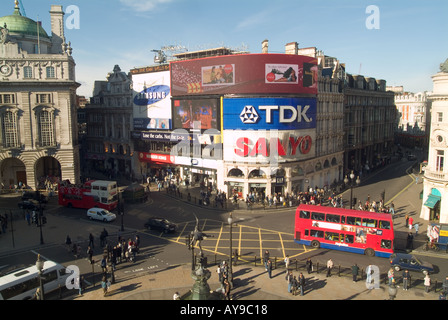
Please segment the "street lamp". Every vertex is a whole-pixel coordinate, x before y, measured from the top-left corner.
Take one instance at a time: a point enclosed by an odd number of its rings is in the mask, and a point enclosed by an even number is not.
[[[230,253],[229,274],[229,279],[228,277],[229,283],[232,287],[233,285],[233,271],[232,267],[233,261],[233,257],[232,238],[232,225],[233,223],[232,212],[230,212],[230,217],[229,215],[228,221],[230,228]]]
[[[360,183],[361,182],[359,176],[358,176],[355,181],[355,175],[353,171],[354,170],[352,170],[349,176],[350,177],[350,181],[347,176],[347,175],[345,176],[344,181],[344,182],[346,185],[350,183],[350,187],[351,191],[350,196],[350,209],[353,209],[353,189],[356,182],[356,186],[358,186]]]
[[[44,300],[44,291],[43,287],[42,276],[44,265],[44,261],[41,259],[40,254],[38,254],[36,263],[36,267],[38,271],[40,288],[39,287],[40,293],[39,298],[40,300]]]

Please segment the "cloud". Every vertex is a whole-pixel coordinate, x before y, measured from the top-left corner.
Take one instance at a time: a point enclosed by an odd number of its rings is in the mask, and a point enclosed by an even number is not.
[[[146,12],[151,11],[159,5],[162,4],[173,2],[175,0],[141,0],[135,1],[137,0],[120,0],[121,3],[126,6],[135,11],[140,12]]]

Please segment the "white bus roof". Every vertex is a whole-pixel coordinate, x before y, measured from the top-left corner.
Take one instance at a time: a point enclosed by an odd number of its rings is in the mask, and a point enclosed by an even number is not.
[[[34,265],[29,267],[16,270],[9,273],[4,276],[0,277],[0,288],[2,288],[5,284],[9,284],[14,281],[17,280],[28,277],[30,275],[39,273],[38,272],[37,267]],[[44,267],[43,271],[44,273],[48,270],[57,266],[60,265],[52,261],[44,261]]]

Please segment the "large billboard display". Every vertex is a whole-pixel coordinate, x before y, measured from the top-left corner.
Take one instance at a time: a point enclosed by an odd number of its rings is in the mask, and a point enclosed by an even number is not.
[[[317,105],[316,98],[223,98],[223,129],[251,129],[258,130],[262,129],[269,130],[273,129],[284,130],[294,130],[311,129],[316,127],[316,111]]]
[[[198,131],[212,129],[219,129],[218,119],[219,101],[217,97],[212,99],[173,99],[173,129],[185,129],[189,131],[196,130]]]
[[[315,157],[315,129],[307,129],[303,130],[290,131],[270,130],[224,130],[223,155],[224,161],[243,163],[249,163],[270,164],[274,166],[278,163],[293,162],[309,159]]]
[[[132,74],[133,88],[134,92],[133,103],[134,130],[139,130],[158,129],[167,130],[171,129],[171,118],[170,73],[169,71],[162,71],[160,72],[156,72],[136,74]]]
[[[231,94],[317,94],[317,59],[305,56],[282,54],[243,54],[188,60],[170,63],[172,96],[216,94],[216,95]]]

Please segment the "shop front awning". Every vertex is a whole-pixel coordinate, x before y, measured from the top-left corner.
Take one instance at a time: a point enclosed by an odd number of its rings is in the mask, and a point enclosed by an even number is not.
[[[440,198],[442,197],[431,194],[430,194],[427,199],[424,205],[430,208],[431,209],[433,209],[437,203],[442,199]]]

